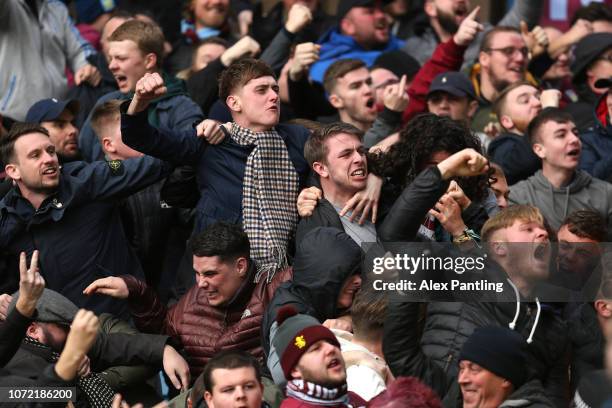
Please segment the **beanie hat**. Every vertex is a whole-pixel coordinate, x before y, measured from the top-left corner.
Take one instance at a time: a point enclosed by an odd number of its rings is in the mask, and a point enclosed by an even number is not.
[[[589,65],[593,62],[605,51],[612,46],[612,33],[594,33],[586,36],[577,43],[574,53],[574,60],[570,67],[574,80],[578,79],[583,77],[584,72]]]
[[[384,52],[377,57],[372,67],[384,68],[394,73],[399,78],[406,74],[408,80],[412,80],[421,67],[418,61],[404,51],[402,50],[396,50],[392,51]]]
[[[276,320],[278,328],[272,342],[280,358],[280,364],[286,379],[291,380],[291,371],[297,364],[302,355],[308,350],[311,345],[321,340],[325,340],[338,347],[341,347],[334,334],[327,328],[320,324],[318,320],[311,316],[298,313],[293,306],[288,305],[281,307],[278,311]]]
[[[506,328],[500,327],[482,327],[476,329],[464,344],[459,355],[459,361],[467,360],[477,364],[497,375],[509,381],[514,385],[515,389],[520,387],[526,381],[525,370],[526,372],[525,344],[521,336],[517,333]]]
[[[76,0],[75,5],[77,16],[78,22],[81,23],[89,24],[95,21],[102,14],[111,12],[115,7],[115,0]]]
[[[64,325],[70,325],[78,311],[78,307],[68,299],[59,293],[49,289],[45,288],[41,296],[37,302],[36,309],[36,314],[33,319],[37,322],[54,323]],[[12,295],[12,300],[9,305],[8,310],[10,313],[15,307],[20,294],[19,290]]]

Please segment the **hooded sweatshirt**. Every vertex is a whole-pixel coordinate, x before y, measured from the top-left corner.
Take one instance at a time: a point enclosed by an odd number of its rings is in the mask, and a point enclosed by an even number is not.
[[[275,355],[277,364],[279,359],[271,348],[271,341],[276,325],[276,317],[278,309],[286,305],[293,305],[300,314],[306,314],[314,317],[322,323],[328,319],[338,318],[342,311],[337,309],[337,300],[343,285],[347,278],[359,272],[361,264],[361,249],[347,234],[337,228],[325,227],[318,227],[307,233],[297,249],[296,255],[293,266],[293,281],[283,283],[276,291],[265,315],[262,327],[262,341],[265,352],[268,357],[268,364],[277,383],[282,382],[283,374],[279,372],[277,377],[271,363],[271,354]]]
[[[580,168],[595,177],[605,180],[609,180],[612,175],[612,124],[610,124],[610,120],[607,103],[608,92],[599,99],[594,111],[594,125],[589,131],[581,133],[580,138],[582,142],[582,151],[580,159]]]
[[[512,187],[509,198],[511,204],[528,204],[536,206],[546,218],[552,229],[558,230],[565,218],[571,213],[577,210],[588,209],[599,212],[608,222],[608,231],[612,231],[610,223],[612,219],[612,185],[596,178],[581,170],[577,170],[572,180],[568,185],[558,188],[553,187],[540,170],[534,175]]]

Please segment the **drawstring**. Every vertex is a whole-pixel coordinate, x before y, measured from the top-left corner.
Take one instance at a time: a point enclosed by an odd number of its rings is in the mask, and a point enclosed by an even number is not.
[[[569,187],[566,187],[566,195],[565,206],[563,216],[564,218],[567,217],[568,206],[569,206],[570,191]]]
[[[533,325],[529,336],[526,343],[530,344],[532,343],[534,334],[538,324],[541,310],[541,306],[538,298],[536,297],[535,299],[537,307],[537,310],[534,325]]]
[[[507,279],[508,282],[514,290],[516,298],[516,312],[513,321],[509,324],[509,328],[513,330],[515,329],[517,321],[519,316],[520,310],[520,295],[517,288],[510,279]]]

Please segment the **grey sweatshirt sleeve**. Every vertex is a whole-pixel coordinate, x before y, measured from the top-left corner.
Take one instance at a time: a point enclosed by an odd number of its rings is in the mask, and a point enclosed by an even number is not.
[[[381,112],[380,112],[372,126],[366,133],[364,137],[364,146],[369,149],[371,147],[377,144],[397,130],[401,123],[402,112],[395,112],[386,108]]]
[[[75,73],[86,64],[88,64],[87,57],[95,53],[95,50],[88,41],[85,40],[80,34],[69,15],[66,7],[61,3],[59,1],[54,10],[57,14],[58,19],[61,21],[63,29],[64,49],[65,55],[70,67]]]
[[[510,26],[519,28],[521,20],[524,20],[530,28],[537,24],[540,15],[542,10],[543,4],[543,0],[515,0],[513,7],[508,12],[499,22],[497,26]]]
[[[287,61],[290,53],[290,49],[294,35],[289,32],[283,27],[276,35],[261,55],[260,59],[272,67],[275,72],[279,72]]]

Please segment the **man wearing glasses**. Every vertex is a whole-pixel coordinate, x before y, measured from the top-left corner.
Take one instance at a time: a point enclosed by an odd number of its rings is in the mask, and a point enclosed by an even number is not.
[[[479,100],[479,108],[472,122],[472,129],[476,131],[483,131],[489,122],[497,122],[491,106],[501,91],[512,83],[526,79],[526,70],[529,58],[529,52],[526,44],[518,29],[511,27],[496,27],[485,34],[481,46],[478,62],[473,68],[470,76]]]

